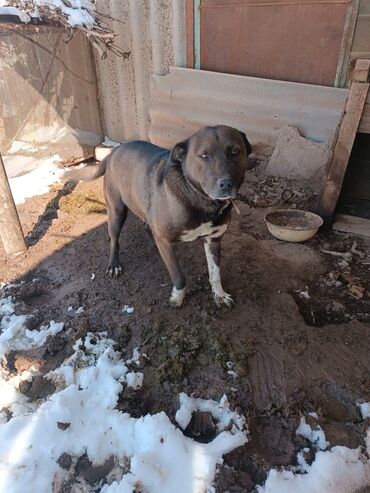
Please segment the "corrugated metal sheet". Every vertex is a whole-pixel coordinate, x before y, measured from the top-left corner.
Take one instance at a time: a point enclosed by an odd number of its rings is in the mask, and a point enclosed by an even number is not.
[[[97,97],[97,82],[89,44],[84,35],[76,35],[68,44],[64,42],[66,35],[64,30],[42,26],[37,28],[25,26],[10,27],[0,26],[1,31],[0,84],[0,149],[5,158],[5,162],[9,174],[13,175],[22,171],[23,161],[13,157],[22,154],[30,157],[29,161],[35,163],[31,156],[38,158],[58,153],[64,162],[80,158],[101,141],[102,136]]]
[[[105,131],[111,139],[118,141],[134,138],[148,139],[149,125],[149,82],[150,74],[166,74],[170,65],[184,66],[186,63],[185,4],[183,0],[116,0],[97,0],[97,10],[108,14],[116,20],[112,22],[113,29],[117,34],[116,43],[130,55],[125,59],[120,58],[110,55],[104,60],[96,58],[100,98]]]
[[[285,125],[292,125],[298,128],[302,135],[310,139],[320,142],[332,143],[343,111],[348,90],[295,83],[270,80],[172,67],[169,76],[151,76],[151,96],[150,115],[151,119],[150,140],[160,145],[170,146],[188,136],[202,126],[206,125],[227,124],[245,131],[254,144],[260,143],[274,145],[276,138],[276,130]]]

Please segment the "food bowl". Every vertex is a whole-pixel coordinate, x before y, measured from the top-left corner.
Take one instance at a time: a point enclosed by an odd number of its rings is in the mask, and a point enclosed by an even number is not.
[[[312,238],[323,224],[323,219],[318,215],[308,211],[292,209],[288,209],[284,210],[279,210],[268,213],[265,217],[265,221],[268,229],[272,235],[281,240],[291,242],[302,242]]]

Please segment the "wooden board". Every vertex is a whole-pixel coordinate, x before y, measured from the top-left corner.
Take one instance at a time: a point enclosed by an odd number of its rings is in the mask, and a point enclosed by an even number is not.
[[[359,124],[365,103],[369,87],[367,80],[370,67],[370,60],[357,60],[355,70],[354,70],[344,115],[339,131],[333,154],[319,203],[318,212],[324,219],[328,220],[334,213],[344,178],[355,137],[358,130]]]
[[[193,0],[186,0],[186,26],[187,48],[187,68],[194,68],[194,5]]]
[[[336,214],[332,229],[338,231],[363,236],[370,237],[370,220],[358,217],[341,214]]]

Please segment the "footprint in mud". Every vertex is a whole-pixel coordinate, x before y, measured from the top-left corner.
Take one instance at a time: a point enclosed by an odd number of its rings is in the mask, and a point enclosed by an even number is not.
[[[214,418],[210,412],[202,412],[198,411],[193,413],[192,417],[190,422],[184,431],[184,435],[195,440],[196,441],[202,443],[208,443],[212,441],[216,436],[217,432],[216,426],[216,422]]]

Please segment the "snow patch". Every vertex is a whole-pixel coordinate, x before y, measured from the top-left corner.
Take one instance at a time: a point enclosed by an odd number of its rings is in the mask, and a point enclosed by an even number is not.
[[[311,466],[306,466],[306,474],[297,474],[291,471],[285,470],[270,470],[264,486],[257,486],[258,493],[347,493],[354,492],[370,484],[370,460],[361,452],[360,448],[356,449],[352,449],[342,446],[337,446],[328,451],[318,451],[315,459]]]
[[[19,10],[18,8],[7,5],[7,2],[3,0],[0,0],[0,15],[18,16],[21,22],[28,23],[29,23],[31,19],[29,15],[26,13]]]
[[[16,204],[24,203],[27,198],[48,193],[51,185],[59,182],[64,172],[63,170],[57,167],[56,162],[61,161],[61,157],[57,154],[50,158],[40,160],[40,163],[37,168],[24,175],[12,178],[9,181],[14,200]]]
[[[122,310],[123,314],[124,313],[132,314],[134,311],[134,307],[128,305],[124,305],[124,306]]]
[[[364,419],[370,418],[370,402],[367,402],[359,404],[361,415],[363,420]]]
[[[102,142],[103,145],[107,147],[116,147],[120,145],[121,144],[117,142],[112,140],[107,136],[105,136],[105,138],[104,142]]]
[[[245,417],[241,416],[234,411],[230,411],[230,406],[226,395],[223,395],[219,403],[215,401],[189,397],[184,393],[180,393],[180,408],[177,412],[175,418],[182,430],[185,430],[190,422],[193,412],[197,411],[204,412],[209,412],[217,421],[217,429],[222,432],[227,428],[231,428],[232,433],[240,438],[242,434],[244,436],[242,444],[247,441],[244,429],[246,425]]]
[[[16,315],[14,312],[14,305],[10,297],[0,299],[0,315],[1,319],[0,326],[1,331],[0,336],[0,360],[11,350],[21,350],[37,348],[42,346],[46,341],[47,337],[57,335],[64,327],[63,321],[58,323],[51,321],[49,326],[41,326],[39,330],[30,330],[25,327],[27,315]]]
[[[316,425],[318,429],[313,429],[306,421],[305,417],[302,416],[301,419],[300,424],[295,433],[302,436],[306,438],[320,450],[325,450],[330,443],[326,441],[326,437],[324,432],[320,426]]]
[[[71,27],[80,26],[84,26],[91,29],[95,23],[94,17],[88,11],[95,12],[95,5],[89,0],[68,0],[68,3],[61,0],[34,0],[35,11],[32,15],[34,17],[38,17],[42,18],[38,10],[38,7],[49,7],[52,11],[57,10],[65,15],[68,23]],[[0,14],[9,15],[14,15],[19,17],[21,21],[27,23],[31,21],[30,16],[21,10],[15,7],[10,7],[8,0],[0,0]],[[27,9],[27,0],[23,0],[23,4]]]
[[[0,366],[0,491],[10,493],[61,491],[68,481],[74,481],[74,491],[110,493],[131,493],[138,490],[153,493],[215,493],[213,486],[217,465],[222,463],[223,455],[246,443],[248,431],[245,418],[231,409],[225,394],[219,402],[191,397],[184,393],[180,393],[180,407],[175,416],[180,428],[175,427],[164,412],[135,418],[117,409],[119,398],[125,398],[125,385],[139,388],[143,382],[144,374],[128,370],[128,365],[140,366],[140,349],[135,348],[131,359],[124,361],[106,332],[88,334],[73,345],[74,353],[59,367],[45,376],[56,385],[56,393],[38,402],[32,402],[18,391],[21,380],[29,380],[35,373],[35,369],[13,376]],[[324,451],[328,444],[320,426],[314,431],[303,416],[296,432],[307,437],[317,448],[316,458],[310,467],[302,454],[310,449],[305,449],[296,456],[299,466],[278,470],[270,470],[264,485],[257,486],[257,493],[347,493],[359,490],[370,484],[370,460],[364,451],[340,446]],[[11,297],[0,299],[0,358],[13,349],[30,349],[44,343],[48,334],[52,336],[62,329],[63,324],[52,323],[38,331],[27,331],[24,326],[26,315],[16,315]],[[89,484],[75,473],[61,468],[57,462],[63,453],[71,455],[73,463],[85,453],[94,465],[104,464],[111,456],[114,460],[114,466],[105,483]],[[217,436],[207,444],[198,443],[182,434],[195,411],[210,412],[217,422]],[[364,419],[368,416],[370,403],[361,403],[360,408]],[[367,448],[370,453],[370,432],[368,432]],[[5,292],[8,286],[0,285]]]
[[[31,414],[24,414],[10,419],[7,423],[0,425],[0,490],[9,493],[22,493],[26,491],[54,491],[56,486],[70,479],[69,472],[59,467],[57,460],[64,453],[69,454],[75,460],[85,453],[94,465],[102,464],[113,455],[117,467],[124,463],[130,465],[127,473],[121,467],[121,474],[115,474],[111,484],[82,485],[81,491],[100,491],[104,493],[132,493],[140,483],[143,491],[154,493],[196,493],[211,492],[217,464],[222,462],[222,456],[246,442],[246,431],[224,431],[208,444],[200,444],[184,436],[181,431],[172,424],[165,413],[134,418],[116,409],[123,382],[129,383],[134,372],[129,372],[119,353],[113,349],[114,342],[105,333],[89,334],[74,345],[74,353],[58,368],[46,375],[57,387],[56,393],[50,396]],[[182,400],[195,407],[203,406],[214,410],[215,414],[221,417],[224,424],[234,416],[236,423],[244,422],[243,418],[230,411],[225,397],[219,403],[212,401],[195,401],[183,394]],[[142,381],[142,374],[136,374],[136,378]]]

